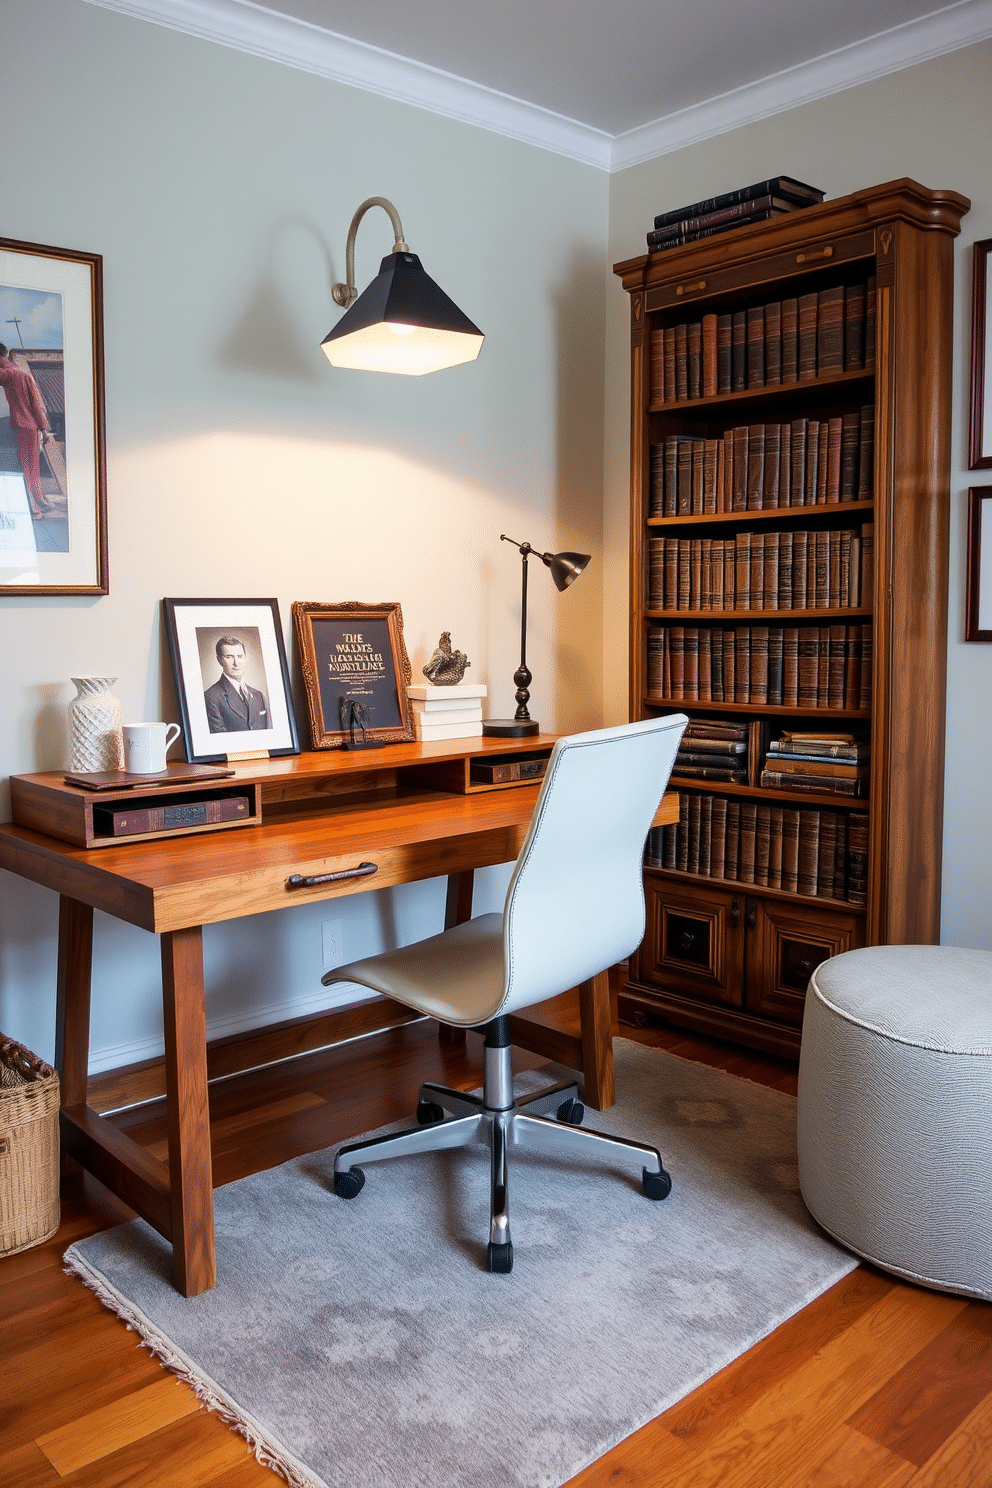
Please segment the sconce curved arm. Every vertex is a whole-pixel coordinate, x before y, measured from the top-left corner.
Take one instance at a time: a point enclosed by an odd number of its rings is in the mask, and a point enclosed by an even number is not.
[[[365,200],[355,212],[349,230],[346,247],[346,283],[337,283],[332,286],[332,295],[335,302],[346,309],[357,299],[358,293],[355,281],[354,263],[355,245],[358,227],[366,212],[377,205],[387,212],[393,227],[394,235],[393,252],[410,252],[404,237],[402,226],[398,212],[389,200],[379,195]]]

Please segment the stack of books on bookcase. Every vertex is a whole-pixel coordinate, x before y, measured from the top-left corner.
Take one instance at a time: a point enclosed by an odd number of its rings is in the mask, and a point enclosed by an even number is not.
[[[870,404],[823,420],[801,417],[785,424],[771,423],[736,426],[711,439],[676,433],[649,447],[649,517],[661,518],[827,505],[872,499],[874,471],[874,406]]]
[[[876,358],[877,302],[875,275],[864,282],[835,286],[730,312],[705,314],[700,321],[655,328],[650,335],[651,404],[663,405],[821,379],[833,374],[873,370]]]
[[[677,825],[651,829],[646,847],[646,866],[759,886],[805,896],[839,900],[862,906],[867,900],[868,813],[835,811],[823,808],[797,809],[710,794],[684,791],[680,793],[680,819]]]
[[[786,731],[769,743],[760,780],[761,787],[810,793],[824,793],[860,797],[867,793],[870,764],[870,745],[867,740],[854,734],[839,733]]]
[[[649,702],[705,702],[854,710],[870,708],[872,685],[872,626],[864,625],[799,626],[670,626],[648,634],[647,675]]]
[[[722,538],[651,537],[648,542],[648,611],[786,610],[856,608],[873,592],[874,525],[868,522],[857,528],[786,531],[744,531]]]
[[[659,214],[654,218],[654,228],[646,234],[649,252],[660,252],[746,224],[759,222],[822,202],[825,192],[786,176],[778,176]]]
[[[748,777],[748,725],[726,724],[720,722],[690,721],[685,730],[676,758],[673,774],[686,777],[746,784]]]

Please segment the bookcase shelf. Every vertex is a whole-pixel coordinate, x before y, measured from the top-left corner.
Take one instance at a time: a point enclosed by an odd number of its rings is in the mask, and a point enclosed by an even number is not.
[[[747,726],[747,785],[673,774],[673,786],[704,822],[761,818],[762,847],[776,830],[793,840],[797,810],[821,841],[821,869],[829,875],[833,841],[835,898],[656,864],[660,843],[670,866],[684,850],[687,817],[654,842],[645,877],[649,924],[620,1006],[777,1052],[797,1054],[806,981],[823,958],[863,944],[934,942],[939,938],[954,240],[968,199],[904,179],[614,266],[631,301],[630,713],[636,719],[679,710],[702,723]],[[726,685],[711,652],[762,692],[768,631],[776,649],[773,695],[779,695],[779,630],[804,629],[807,663],[816,650],[815,626],[834,628],[849,686],[828,682],[830,697],[862,698],[859,707],[690,700],[662,695],[692,660],[691,691],[699,654],[707,659],[703,690]],[[770,739],[802,728],[821,733],[841,730],[871,744],[865,797],[770,789],[758,783]],[[795,353],[795,381],[779,381],[778,307],[800,306]],[[775,571],[799,542],[797,564],[818,556],[817,595],[860,599],[857,606],[810,607],[814,581]],[[799,608],[702,608],[748,591],[807,600]],[[727,349],[732,322],[763,326],[766,312],[773,339],[752,336],[753,360]],[[838,359],[837,305],[852,320]],[[705,867],[725,861],[720,850],[707,840]],[[817,687],[825,698],[822,629]],[[680,609],[661,606],[677,590]]]

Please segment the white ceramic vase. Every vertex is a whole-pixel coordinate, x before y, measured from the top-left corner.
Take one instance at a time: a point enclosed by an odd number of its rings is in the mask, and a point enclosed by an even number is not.
[[[77,695],[68,705],[69,731],[69,768],[74,771],[107,771],[123,769],[122,708],[120,702],[110,689],[118,678],[86,676],[70,678],[77,689]]]

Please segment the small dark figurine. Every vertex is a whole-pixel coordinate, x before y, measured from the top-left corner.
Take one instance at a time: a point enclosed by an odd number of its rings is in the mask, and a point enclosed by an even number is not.
[[[456,650],[452,651],[450,632],[444,631],[441,636],[437,648],[422,669],[423,674],[432,684],[441,686],[458,684],[462,681],[466,670],[471,664],[463,652]]]

